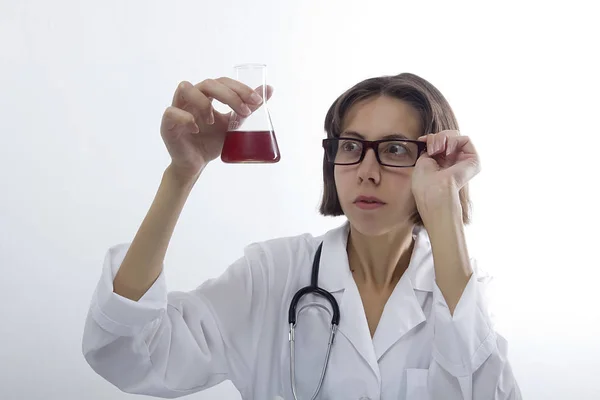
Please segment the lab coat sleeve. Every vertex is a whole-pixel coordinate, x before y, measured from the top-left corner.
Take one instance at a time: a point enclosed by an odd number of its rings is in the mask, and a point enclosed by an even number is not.
[[[266,292],[260,246],[248,246],[243,257],[237,260],[218,278],[207,281],[192,292],[167,292],[164,271],[139,301],[132,301],[113,292],[113,280],[130,246],[126,244],[111,247],[106,256],[100,280],[93,295],[83,334],[83,353],[86,360],[95,372],[124,392],[166,398],[176,398],[203,390],[229,379],[242,394],[249,389],[251,373],[256,355],[256,344],[264,317],[265,297]]]
[[[433,290],[434,336],[433,361],[429,374],[429,385],[432,398],[475,400],[483,399],[506,400],[514,400],[521,399],[521,394],[507,357],[507,341],[494,330],[486,294],[486,288],[490,281],[489,277],[479,272],[475,258],[471,260],[474,272],[468,282],[452,316],[440,288],[435,284]],[[456,382],[461,389],[457,390]]]

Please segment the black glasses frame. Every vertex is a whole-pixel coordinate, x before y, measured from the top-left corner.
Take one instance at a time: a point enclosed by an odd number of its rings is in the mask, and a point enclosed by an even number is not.
[[[322,144],[325,151],[325,159],[330,163],[336,165],[356,165],[363,161],[365,155],[368,149],[373,149],[377,160],[380,165],[398,168],[414,167],[419,157],[427,149],[426,144],[427,143],[416,140],[406,139],[385,139],[372,141],[359,139],[352,137],[341,137],[337,138],[331,138],[323,139]],[[381,161],[378,149],[380,143],[384,143],[386,142],[408,142],[417,144],[418,151],[415,163],[411,165],[402,166],[386,164]],[[362,144],[362,151],[360,157],[356,162],[348,163],[338,163],[329,159],[328,146],[337,145],[338,140],[353,140]]]

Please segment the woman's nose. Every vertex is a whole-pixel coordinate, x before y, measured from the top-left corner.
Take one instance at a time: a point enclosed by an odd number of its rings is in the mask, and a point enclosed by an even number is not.
[[[358,177],[360,182],[363,182],[365,180],[369,180],[378,185],[380,178],[380,166],[373,149],[368,149],[362,161],[360,162],[358,170]]]

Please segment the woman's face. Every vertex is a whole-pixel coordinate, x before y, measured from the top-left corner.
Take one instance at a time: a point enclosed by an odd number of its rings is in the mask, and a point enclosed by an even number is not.
[[[380,166],[373,150],[369,149],[361,163],[354,165],[335,165],[334,170],[334,177],[339,200],[344,213],[354,228],[365,235],[373,236],[385,234],[409,223],[411,215],[416,211],[416,205],[411,189],[412,166],[403,168]],[[351,137],[368,140],[377,140],[393,134],[402,134],[411,139],[417,139],[421,132],[420,116],[417,110],[407,103],[397,99],[385,96],[379,96],[364,100],[352,106],[345,117],[341,137]],[[384,205],[371,209],[363,209],[355,201],[358,196],[371,196],[383,201]]]

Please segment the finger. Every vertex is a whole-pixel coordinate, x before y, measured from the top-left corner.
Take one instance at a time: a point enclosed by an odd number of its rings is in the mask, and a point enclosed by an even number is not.
[[[214,111],[212,106],[211,99],[206,96],[189,82],[185,81],[179,85],[173,100],[173,106],[189,112],[195,117],[197,121],[202,121],[208,123],[209,125],[213,123],[214,119]]]
[[[246,104],[252,109],[252,105],[256,108],[261,105],[264,101],[263,96],[263,87],[262,85],[254,89],[250,87],[239,81],[232,79],[228,77],[222,77],[217,79],[217,81],[225,85],[235,92],[243,101]],[[267,95],[267,99],[271,96]],[[268,91],[269,86],[267,86]],[[272,87],[271,90],[272,93]]]
[[[161,131],[173,133],[193,133],[195,134],[199,132],[199,128],[195,121],[195,117],[191,113],[176,107],[170,106],[164,112],[161,124]]]
[[[231,121],[232,127],[235,126],[236,128],[242,125],[246,119],[247,116],[242,116],[237,113],[233,114],[233,120]],[[267,100],[272,96],[273,90],[272,86],[267,85],[265,92],[265,96]],[[253,105],[249,104],[248,105],[252,113],[261,107],[263,103],[257,105]],[[262,90],[263,86],[261,84],[255,91],[262,96],[263,94]],[[228,115],[228,118],[232,116]]]
[[[251,111],[247,104],[237,92],[227,85],[217,80],[212,79],[208,79],[196,85],[196,86],[205,96],[212,97],[229,106],[236,112],[244,116],[250,115]],[[252,92],[254,90],[247,88]],[[246,98],[251,96],[245,96]]]
[[[238,127],[242,125],[246,119],[247,116],[242,116],[235,112],[232,120],[231,112],[224,115],[224,119],[225,117],[233,127]],[[267,84],[264,95],[267,101],[270,99],[274,91],[273,87]],[[252,112],[256,111],[263,104],[262,101],[259,105],[254,105],[248,104],[248,106]],[[255,92],[262,96],[263,94],[263,86],[261,85],[255,89]]]
[[[439,132],[441,135],[442,133],[444,134],[448,137],[453,137],[460,136],[460,132],[457,130],[444,130]]]
[[[453,138],[461,136],[459,130],[444,130],[437,133],[425,135],[418,138],[417,140],[423,141],[427,141],[427,148],[429,155],[443,154],[448,155],[448,149],[450,145]]]
[[[447,156],[451,154],[455,153],[456,150],[458,145],[458,137],[449,137],[445,153],[446,157]]]
[[[425,142],[426,146],[426,149],[425,149],[428,155],[429,155],[429,151],[431,146],[430,143],[430,136],[429,134],[425,134],[425,135],[419,137],[416,139],[422,142]]]
[[[433,156],[441,152],[445,147],[447,137],[443,134],[427,134],[427,149],[429,156]]]
[[[470,157],[455,164],[448,169],[451,175],[455,177],[455,181],[459,189],[460,189],[475,176],[481,171],[481,166],[478,157]]]
[[[456,137],[450,138],[451,144],[449,144],[447,154],[454,152],[463,152],[467,154],[472,154],[476,156],[477,152],[473,143],[468,136],[458,136]]]
[[[471,140],[466,136],[456,137],[455,152],[462,152],[461,161],[453,165],[450,169],[455,177],[458,187],[461,188],[471,179],[481,171],[481,163],[476,150]]]
[[[445,133],[441,133],[437,135],[436,136],[436,142],[435,147],[436,145],[436,149],[435,153],[438,154],[443,154],[446,150],[446,149],[448,142],[448,137]]]
[[[274,90],[272,86],[268,85],[263,89],[263,84],[255,89],[255,92],[260,95],[262,99],[263,95],[266,99],[267,102],[271,97],[272,95]],[[260,101],[262,102],[257,105],[249,105],[250,108],[252,112],[253,112],[261,106],[264,102],[265,101]]]
[[[458,130],[444,130],[436,133],[436,154],[449,155],[448,150],[452,143],[453,139],[459,136],[460,134]]]

